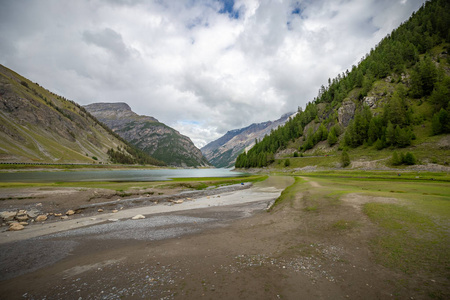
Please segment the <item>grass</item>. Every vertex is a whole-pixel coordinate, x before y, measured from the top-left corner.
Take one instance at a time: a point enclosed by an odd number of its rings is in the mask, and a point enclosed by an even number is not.
[[[440,226],[431,216],[407,207],[394,204],[373,203],[369,203],[364,206],[364,211],[369,217],[374,222],[381,228],[381,233],[371,241],[371,247],[378,262],[388,267],[402,271],[408,274],[421,273],[439,273],[444,274],[448,271],[449,247],[450,240],[445,229]]]
[[[354,173],[348,172],[332,172],[322,173],[318,172],[306,175],[283,193],[278,201],[287,201],[296,197],[295,193],[301,192],[305,200],[305,212],[315,212],[318,223],[322,214],[327,214],[333,211],[333,205],[341,205],[341,197],[350,193],[354,193],[376,197],[397,198],[397,203],[390,203],[370,202],[363,205],[363,212],[377,228],[377,234],[369,241],[369,247],[373,253],[375,262],[398,272],[405,273],[408,279],[414,277],[421,282],[425,282],[431,278],[445,281],[449,274],[450,264],[450,187],[447,174],[429,173],[424,174],[423,178],[416,179],[414,174],[399,177],[388,172],[376,173],[358,171]],[[355,228],[361,229],[364,225],[361,220],[344,218],[337,216],[334,220],[322,225],[317,224],[318,228],[323,228],[344,233]],[[304,181],[307,180],[318,182],[323,188],[313,188]],[[435,294],[439,298],[442,293],[436,289]],[[430,181],[432,177],[442,179]],[[441,290],[446,290],[445,283]]]

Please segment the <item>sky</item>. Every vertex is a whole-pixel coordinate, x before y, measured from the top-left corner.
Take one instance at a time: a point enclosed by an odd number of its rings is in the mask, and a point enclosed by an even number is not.
[[[200,148],[231,130],[278,118],[285,113],[294,112],[316,98],[320,86],[356,64],[383,38],[420,8],[425,0],[145,0],[82,0],[72,1],[50,0],[0,0],[0,63],[48,89],[82,105],[98,102],[127,102],[136,114],[152,116],[191,138],[195,145]]]

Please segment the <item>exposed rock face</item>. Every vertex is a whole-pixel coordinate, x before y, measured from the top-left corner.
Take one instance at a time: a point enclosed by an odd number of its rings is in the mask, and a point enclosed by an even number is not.
[[[5,162],[77,163],[108,162],[108,156],[106,152],[110,148],[123,145],[123,143],[106,131],[83,109],[75,103],[56,95],[5,67],[0,64],[0,138],[1,142],[0,161]]]
[[[296,114],[293,113],[289,113],[284,115],[279,119],[275,121],[270,121],[262,123],[254,124],[244,128],[229,131],[222,137],[208,144],[201,149],[202,152],[209,161],[216,167],[233,167],[237,157],[244,149],[249,149],[254,145],[255,139],[261,139],[266,135],[270,133],[272,129],[275,129],[287,122],[289,118]]]
[[[153,157],[162,161],[170,165],[185,167],[190,167],[205,166],[209,165],[207,160],[189,138],[181,134],[174,129],[160,122],[155,118],[148,116],[139,115],[132,111],[128,104],[124,103],[96,103],[85,106],[86,110],[126,140],[133,144]]]
[[[343,102],[341,107],[338,110],[338,119],[339,123],[345,127],[347,127],[349,123],[353,118],[355,113],[356,106],[354,102],[350,101],[347,101]]]

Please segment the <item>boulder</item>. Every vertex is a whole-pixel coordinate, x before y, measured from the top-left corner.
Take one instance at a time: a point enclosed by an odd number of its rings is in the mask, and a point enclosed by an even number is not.
[[[338,110],[338,119],[339,123],[345,127],[348,126],[349,122],[353,119],[355,112],[356,106],[354,102],[350,101],[347,101],[343,102],[341,107]]]
[[[67,216],[70,216],[75,214],[76,213],[72,210],[68,210],[66,213]]]
[[[140,215],[137,215],[133,217],[132,216],[132,220],[145,219],[145,216],[138,214]]]
[[[9,229],[9,231],[16,231],[23,230],[24,228],[24,226],[16,222],[12,223],[11,222]]]
[[[116,210],[112,210],[112,213],[117,213],[119,211],[115,209]]]
[[[21,222],[18,224],[25,226],[29,225],[28,224],[27,222]]]
[[[103,212],[105,210],[101,209],[98,209],[98,212]]]
[[[45,215],[40,215],[36,217],[35,222],[42,222],[47,220],[47,216]]]
[[[12,221],[15,217],[17,214],[17,212],[13,211],[2,211],[4,212],[0,212],[0,216],[5,222],[10,221]]]

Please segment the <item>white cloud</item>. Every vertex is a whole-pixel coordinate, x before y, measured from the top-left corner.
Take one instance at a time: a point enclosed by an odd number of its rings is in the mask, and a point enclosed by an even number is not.
[[[233,3],[216,0],[170,1],[112,0],[59,1],[55,0],[37,1],[5,1],[0,12],[0,62],[27,77],[56,92],[81,104],[97,102],[127,102],[136,113],[152,116],[190,137],[199,147],[219,137],[228,130],[247,126],[252,123],[276,119],[284,113],[295,110],[313,99],[321,85],[358,62],[365,53],[421,6],[424,0],[366,0],[278,1],[237,0]]]

